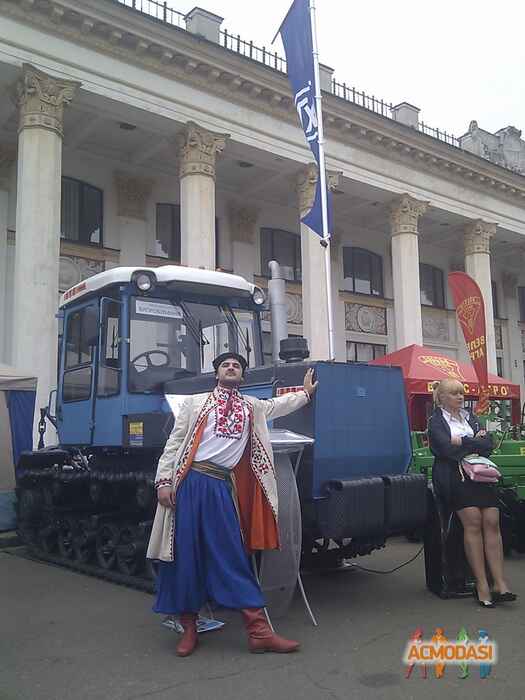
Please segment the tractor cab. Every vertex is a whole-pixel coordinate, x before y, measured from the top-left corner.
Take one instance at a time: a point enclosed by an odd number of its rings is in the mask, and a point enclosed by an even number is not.
[[[263,364],[260,313],[264,306],[265,296],[262,290],[238,276],[225,273],[177,266],[163,266],[156,268],[116,268],[93,276],[64,293],[60,306],[61,330],[55,419],[61,445],[98,448],[138,447],[156,449],[162,447],[173,422],[171,411],[164,395],[166,383],[184,379],[214,377],[212,362],[215,356],[227,350],[243,353],[252,369]]]

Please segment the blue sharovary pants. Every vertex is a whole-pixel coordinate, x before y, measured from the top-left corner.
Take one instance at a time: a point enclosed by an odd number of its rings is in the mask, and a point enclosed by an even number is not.
[[[264,607],[265,602],[259,586],[250,566],[249,558],[242,541],[239,522],[228,482],[191,470],[177,490],[175,514],[175,562],[160,562],[157,580],[157,595],[153,611],[165,614],[196,613],[208,602],[232,609]]]

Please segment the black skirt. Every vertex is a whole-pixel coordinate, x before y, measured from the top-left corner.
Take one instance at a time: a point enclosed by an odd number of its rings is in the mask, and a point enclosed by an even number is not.
[[[432,478],[435,492],[438,497],[442,498],[451,509],[455,511],[468,507],[476,507],[481,509],[493,507],[498,507],[498,499],[495,485],[490,483],[474,482],[466,475],[464,481],[462,480],[458,464],[447,461],[436,460],[432,472]]]

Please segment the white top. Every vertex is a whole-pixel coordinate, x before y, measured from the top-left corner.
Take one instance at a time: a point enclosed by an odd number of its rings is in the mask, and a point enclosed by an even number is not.
[[[234,396],[230,412],[226,416],[227,402],[231,392],[217,388],[215,392],[217,397],[217,403],[214,409],[210,411],[194,460],[195,462],[209,461],[220,467],[231,470],[238,464],[246,447],[249,436],[250,426],[250,417],[247,405],[241,401],[237,392],[233,392]]]
[[[214,287],[215,295],[220,292],[234,296],[251,296],[257,287],[238,275],[218,271],[172,265],[165,265],[154,268],[144,267],[117,267],[94,275],[82,281],[69,289],[62,295],[59,306],[62,307],[72,300],[76,300],[92,292],[97,292],[105,287],[115,284],[129,283],[134,273],[140,271],[145,271],[153,273],[158,283],[180,282],[181,284]]]
[[[450,428],[451,433],[451,437],[474,437],[474,432],[467,419],[469,414],[465,409],[459,409],[460,417],[459,419],[455,417],[448,411],[442,408],[442,413]]]

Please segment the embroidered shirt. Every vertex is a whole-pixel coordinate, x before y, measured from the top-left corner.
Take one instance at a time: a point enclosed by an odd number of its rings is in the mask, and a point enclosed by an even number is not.
[[[474,437],[474,432],[468,421],[468,413],[465,409],[460,409],[458,418],[454,416],[448,411],[442,408],[442,414],[449,426],[451,433],[451,437]]]
[[[214,390],[215,406],[209,413],[194,461],[209,461],[222,468],[233,469],[241,458],[246,446],[249,437],[250,419],[249,409],[236,389],[230,390],[218,387]]]

